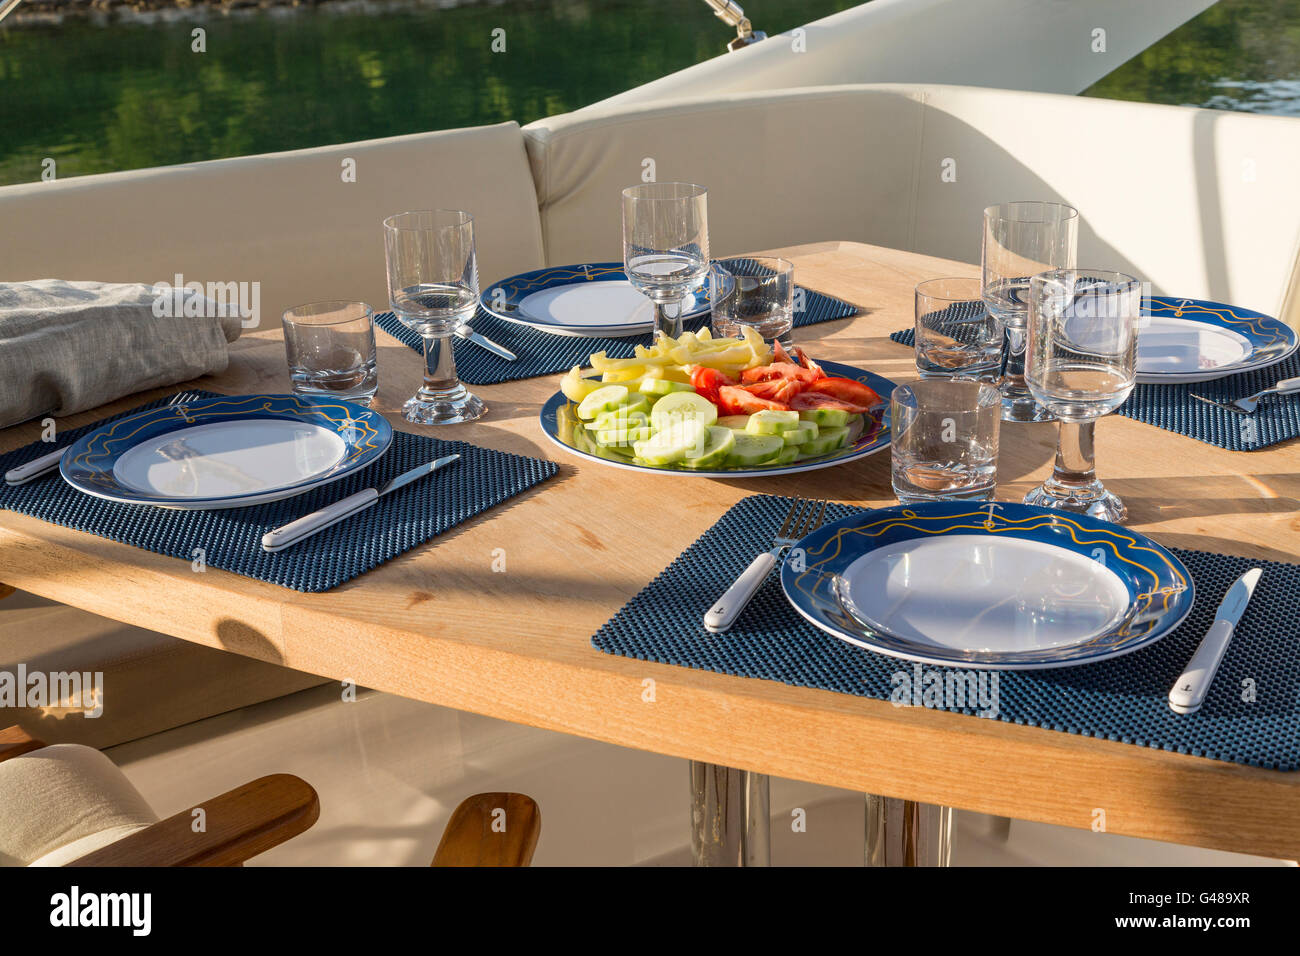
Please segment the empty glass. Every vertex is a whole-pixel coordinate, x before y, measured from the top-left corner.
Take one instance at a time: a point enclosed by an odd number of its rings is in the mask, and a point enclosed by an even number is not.
[[[372,308],[364,302],[328,301],[301,305],[286,310],[283,315],[283,335],[293,391],[298,394],[346,399],[368,405],[377,391],[378,381]]]
[[[915,347],[917,368],[922,378],[962,376],[995,383],[1000,375],[1004,332],[1002,325],[982,301],[982,281],[977,278],[947,277],[923,281],[915,287]]]
[[[456,329],[475,314],[479,292],[472,216],[458,209],[405,212],[384,220],[386,261],[391,306],[398,319],[423,337],[426,367],[423,384],[402,409],[406,420],[418,424],[435,425],[468,422],[481,417],[487,410],[483,402],[459,383],[451,341]]]
[[[1001,387],[1004,420],[1021,422],[1050,420],[1052,414],[1035,402],[1024,380],[1029,281],[1032,276],[1055,269],[1073,269],[1076,264],[1078,212],[1072,207],[1056,202],[1007,202],[989,207],[984,212],[982,247],[983,298],[990,311],[1001,321],[1006,330],[1006,356]]]
[[[768,342],[778,339],[788,345],[793,325],[793,309],[794,289],[793,264],[782,258],[754,256],[719,260],[712,265],[710,285],[711,327],[715,336],[738,337],[742,326],[753,327]]]
[[[998,388],[971,378],[931,378],[895,388],[891,396],[891,474],[893,489],[901,504],[938,500],[991,500],[995,492],[1001,404]]]
[[[1025,503],[1087,514],[1113,522],[1123,521],[1127,513],[1123,501],[1105,489],[1095,474],[1094,432],[1096,419],[1113,411],[1125,401],[1134,386],[1137,335],[1141,312],[1142,290],[1139,280],[1123,273],[1093,270],[1058,270],[1034,276],[1031,280],[1027,380],[1033,396],[1053,413],[1060,422],[1057,454],[1052,477],[1026,496]]]
[[[707,189],[690,183],[664,182],[638,185],[623,190],[623,225],[625,270],[631,284],[654,303],[656,331],[676,338],[682,331],[682,300],[687,294],[702,288],[709,269],[709,249],[707,219]]]

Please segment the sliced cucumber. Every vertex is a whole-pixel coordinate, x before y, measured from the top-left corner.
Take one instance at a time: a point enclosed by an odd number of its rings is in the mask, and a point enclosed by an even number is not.
[[[696,469],[709,469],[724,466],[736,442],[737,434],[732,429],[716,425],[708,427],[703,447],[698,449],[699,453],[694,455],[694,450],[688,451],[681,464],[686,467]]]
[[[626,403],[629,395],[628,389],[621,385],[607,385],[599,388],[587,395],[579,404],[577,413],[579,417],[585,420],[592,420],[602,411],[615,409]]]
[[[800,447],[792,445],[786,445],[769,464],[778,465],[790,464],[797,460],[800,455]]]
[[[797,428],[800,420],[799,413],[794,411],[764,409],[752,414],[745,430],[752,435],[778,435],[784,432]]]
[[[619,408],[599,413],[592,422],[587,422],[586,427],[593,430],[647,426],[651,425],[647,407],[620,406]]]
[[[832,446],[832,450],[837,449],[844,446],[847,442],[849,431],[848,426],[830,426],[820,430],[819,438],[834,438],[835,442]]]
[[[735,437],[735,444],[727,460],[728,466],[739,467],[751,467],[765,463],[776,457],[784,447],[784,443],[780,436],[743,434],[737,433]]]
[[[801,446],[798,446],[799,458],[803,459],[820,457],[836,450],[840,436],[834,435],[827,435],[824,429],[822,434]]]
[[[640,383],[637,391],[648,396],[662,396],[681,391],[695,391],[692,385],[660,378],[644,378]]]
[[[654,403],[651,413],[651,424],[658,431],[664,431],[675,425],[687,422],[696,422],[703,428],[714,425],[717,419],[717,408],[712,402],[691,390],[690,392],[674,392],[664,396]]]
[[[720,426],[729,428],[738,431],[745,431],[751,415],[732,415],[720,417],[715,424]]]
[[[658,466],[668,465],[682,460],[688,453],[703,448],[706,444],[708,426],[697,420],[686,420],[676,422],[665,429],[657,431],[650,438],[634,442],[633,447],[636,457],[651,465]]]
[[[818,437],[819,429],[816,423],[801,420],[796,428],[782,433],[782,438],[787,446],[798,446]]]
[[[842,409],[823,407],[799,411],[799,418],[804,421],[811,421],[820,426],[843,426],[847,424],[850,413]]]
[[[628,445],[634,442],[646,440],[652,437],[654,433],[649,425],[624,428],[601,429],[595,433],[597,443],[602,446]]]

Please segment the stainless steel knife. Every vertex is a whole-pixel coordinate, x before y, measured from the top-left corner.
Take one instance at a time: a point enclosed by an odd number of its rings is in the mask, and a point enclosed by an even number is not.
[[[470,341],[508,361],[517,361],[517,355],[487,338],[466,325],[459,325],[454,333],[459,338]]]
[[[432,473],[458,460],[462,456],[454,454],[421,465],[398,476],[378,488],[369,488],[349,496],[264,534],[262,540],[263,551],[274,552],[289,547],[311,536],[372,506],[383,496]]]
[[[1192,714],[1201,707],[1233,635],[1234,630],[1249,602],[1262,573],[1261,568],[1252,568],[1243,574],[1228,591],[1218,609],[1214,623],[1205,635],[1188,665],[1169,692],[1169,706],[1178,714]]]

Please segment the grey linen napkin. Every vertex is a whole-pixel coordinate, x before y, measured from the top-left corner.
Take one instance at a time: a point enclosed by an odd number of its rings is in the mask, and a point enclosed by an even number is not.
[[[238,315],[193,291],[169,290],[163,303],[155,286],[47,279],[14,283],[0,283],[0,428],[43,415],[61,416],[92,408],[134,392],[191,380],[205,374],[222,372],[228,365],[228,344],[237,338],[242,327]]]

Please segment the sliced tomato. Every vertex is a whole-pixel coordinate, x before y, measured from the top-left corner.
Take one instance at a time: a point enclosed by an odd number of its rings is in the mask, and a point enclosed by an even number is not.
[[[816,380],[817,375],[810,370],[789,362],[775,362],[769,365],[750,368],[742,372],[741,381],[746,384],[776,380],[789,380],[806,383]]]
[[[868,408],[882,404],[882,400],[878,393],[863,383],[846,378],[828,377],[816,381],[806,386],[806,391],[828,395],[844,402]]]
[[[781,402],[770,400],[754,394],[743,387],[727,385],[719,387],[718,408],[723,415],[731,415],[752,414],[763,409],[778,410],[788,410],[790,406]]]
[[[795,346],[794,349],[796,360],[800,367],[812,373],[814,380],[826,378],[826,374],[816,362],[812,360],[802,348]]]
[[[772,364],[796,364],[796,360],[790,356],[779,340],[775,340],[773,344],[773,353]]]
[[[779,402],[787,406],[792,399],[798,394],[802,387],[801,383],[793,380],[783,379],[775,379],[769,381],[757,382],[740,386],[745,390],[764,399]]]
[[[840,409],[851,414],[863,414],[869,411],[868,407],[840,400],[824,393],[806,390],[793,397],[790,403],[791,408],[797,410],[809,410],[817,408],[829,408]]]
[[[690,383],[697,392],[710,401],[717,404],[718,400],[718,389],[724,385],[736,385],[735,380],[730,378],[718,370],[702,366],[696,366],[691,370]]]

